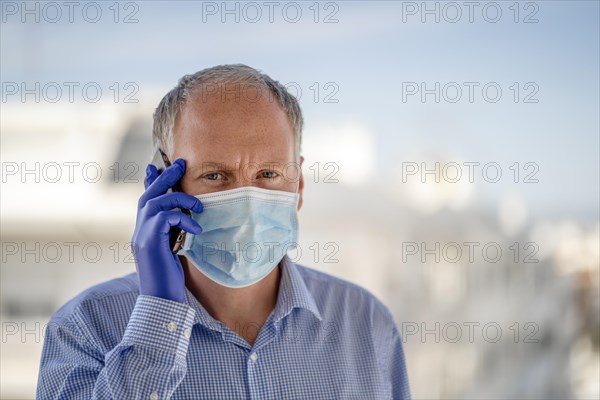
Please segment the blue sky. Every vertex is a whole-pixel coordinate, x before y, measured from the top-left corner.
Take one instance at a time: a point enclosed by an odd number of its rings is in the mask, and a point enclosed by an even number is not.
[[[390,1],[359,1],[335,2],[333,7],[319,2],[320,18],[334,10],[338,23],[313,22],[313,2],[299,2],[304,16],[296,23],[287,22],[276,10],[274,23],[269,23],[265,14],[258,23],[221,21],[218,15],[209,15],[203,23],[202,2],[187,1],[177,2],[150,1],[137,3],[136,24],[113,23],[109,3],[102,3],[103,16],[98,23],[87,23],[76,10],[74,24],[64,17],[57,23],[22,21],[16,16],[4,14],[1,31],[2,81],[55,81],[138,82],[141,96],[148,87],[169,89],[181,75],[217,64],[241,62],[259,68],[282,82],[297,82],[303,90],[301,102],[307,123],[306,136],[316,126],[353,121],[367,127],[374,143],[376,164],[371,173],[372,181],[394,183],[396,166],[403,161],[418,161],[426,155],[443,154],[446,159],[500,163],[505,169],[515,162],[536,162],[540,167],[540,184],[515,186],[509,182],[483,185],[481,196],[490,200],[507,191],[518,190],[530,203],[559,214],[585,215],[598,219],[599,185],[599,3],[595,1],[559,1],[519,2],[521,20],[534,9],[538,23],[514,23],[513,2],[498,2],[503,13],[499,23],[486,23],[478,7],[470,24],[465,14],[458,23],[420,21],[419,16],[406,16],[408,22],[403,22],[403,9],[408,2]],[[459,82],[497,82],[503,89],[503,99],[497,103],[487,103],[478,95],[474,103],[402,101],[402,82]],[[510,102],[512,82],[534,82],[539,88],[537,105]],[[337,104],[310,101],[312,83],[333,82],[339,88]],[[119,19],[135,8],[120,9]],[[480,2],[481,7],[492,2]]]

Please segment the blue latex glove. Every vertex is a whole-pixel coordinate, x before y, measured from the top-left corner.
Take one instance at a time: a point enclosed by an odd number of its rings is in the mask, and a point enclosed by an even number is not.
[[[185,162],[180,158],[159,175],[157,168],[151,163],[146,170],[146,190],[139,199],[136,225],[132,240],[132,245],[140,286],[140,294],[153,296],[185,303],[185,290],[183,269],[177,255],[173,254],[169,242],[169,234],[172,227],[177,227],[193,234],[198,234],[203,230],[193,219],[182,212],[173,210],[175,208],[188,209],[200,214],[204,208],[197,198],[182,192],[166,192],[181,179],[185,171]]]

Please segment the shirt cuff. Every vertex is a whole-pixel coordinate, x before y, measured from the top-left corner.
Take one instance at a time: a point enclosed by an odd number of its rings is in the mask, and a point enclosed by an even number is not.
[[[153,296],[139,295],[137,299],[122,340],[122,344],[141,345],[176,353],[176,358],[180,361],[185,362],[194,318],[194,311],[189,305],[182,303]]]

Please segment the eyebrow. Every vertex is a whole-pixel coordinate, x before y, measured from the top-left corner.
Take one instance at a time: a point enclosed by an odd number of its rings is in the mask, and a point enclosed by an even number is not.
[[[199,171],[203,171],[209,169],[218,169],[226,171],[233,171],[239,169],[239,162],[234,165],[229,165],[223,162],[206,161],[198,165],[194,166],[189,169],[189,172],[194,173]],[[284,166],[290,164],[296,164],[295,162],[279,160],[273,160],[260,163],[251,162],[247,165],[259,166],[257,167],[262,168],[272,166]]]

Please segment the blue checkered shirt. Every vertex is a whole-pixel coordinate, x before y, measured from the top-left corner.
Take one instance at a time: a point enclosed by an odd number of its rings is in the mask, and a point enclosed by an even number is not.
[[[261,329],[252,347],[241,336],[211,316],[186,288],[186,304],[139,294],[138,278],[135,273],[97,285],[83,292],[63,306],[51,319],[46,329],[37,390],[38,399],[351,399],[410,399],[410,393],[401,338],[391,315],[386,307],[365,289],[353,284],[284,259],[276,306]]]

